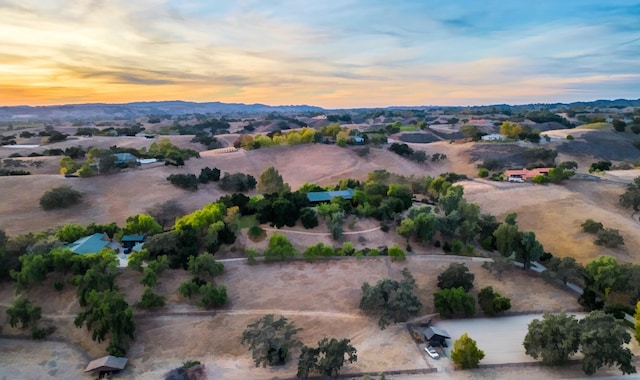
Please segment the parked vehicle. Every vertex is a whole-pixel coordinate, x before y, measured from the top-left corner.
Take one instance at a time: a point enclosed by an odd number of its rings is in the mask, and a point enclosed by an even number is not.
[[[428,344],[425,348],[425,350],[430,357],[434,359],[439,359],[440,356],[439,355],[435,349],[429,345]]]

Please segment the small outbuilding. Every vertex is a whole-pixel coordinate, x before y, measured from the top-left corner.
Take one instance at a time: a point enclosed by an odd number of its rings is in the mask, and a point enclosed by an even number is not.
[[[125,368],[125,367],[129,359],[126,358],[110,356],[107,356],[91,361],[87,366],[83,372],[90,372],[97,371],[101,375],[104,373],[112,373],[117,372]]]
[[[135,246],[140,243],[144,243],[146,239],[144,235],[123,235],[121,239],[121,243],[123,247],[126,251],[128,249],[130,250]]]
[[[428,326],[425,331],[425,336],[427,343],[433,347],[444,346],[442,347],[447,347],[446,339],[451,339],[449,333],[444,330],[438,328],[434,326]]]

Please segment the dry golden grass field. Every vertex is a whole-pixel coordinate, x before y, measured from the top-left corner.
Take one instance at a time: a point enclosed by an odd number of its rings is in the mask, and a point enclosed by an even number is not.
[[[345,367],[345,372],[375,372],[396,369],[427,368],[431,365],[413,342],[402,324],[380,330],[375,319],[366,316],[358,310],[361,284],[366,281],[373,283],[382,277],[400,278],[401,268],[408,267],[416,279],[418,294],[424,305],[422,316],[433,313],[432,293],[437,289],[437,275],[451,262],[461,258],[428,255],[410,257],[405,263],[392,263],[387,258],[351,259],[321,261],[314,263],[298,262],[249,266],[242,262],[227,262],[225,274],[218,281],[227,286],[230,304],[213,315],[181,315],[177,313],[199,312],[197,308],[177,293],[178,284],[190,278],[186,272],[172,270],[163,274],[155,290],[166,297],[171,305],[159,311],[173,314],[159,315],[141,313],[137,316],[136,340],[129,353],[130,364],[122,377],[155,379],[186,360],[199,360],[205,363],[211,379],[264,379],[295,376],[295,363],[276,369],[255,368],[248,350],[240,344],[240,336],[247,324],[267,313],[284,315],[305,330],[299,335],[304,344],[314,344],[324,336],[351,339],[358,352],[358,362]],[[474,293],[488,284],[512,299],[513,311],[572,310],[579,307],[574,296],[544,283],[540,278],[527,276],[512,268],[500,281],[481,268],[481,262],[468,260],[467,265],[476,276]],[[73,286],[67,285],[62,292],[53,291],[53,278],[44,284],[28,290],[25,294],[35,303],[43,306],[44,320],[59,326],[54,336],[65,338],[92,357],[102,355],[106,345],[92,342],[88,333],[73,326],[73,319],[79,310]],[[142,292],[139,273],[126,270],[118,279],[118,285],[126,291],[128,303],[136,303]],[[41,357],[32,357],[24,361],[25,374],[30,364],[37,373],[41,360],[48,360],[44,351]],[[11,300],[14,290],[6,285],[0,291],[0,300]],[[18,333],[3,321],[3,332],[10,334]],[[0,302],[0,311],[4,314],[8,301]]]
[[[192,314],[199,310],[177,293],[178,284],[189,277],[184,271],[169,271],[162,275],[156,289],[170,304],[160,313],[138,313],[136,339],[129,353],[130,363],[122,378],[158,378],[187,359],[205,362],[210,379],[265,379],[294,376],[296,363],[277,369],[256,369],[246,348],[240,345],[240,334],[247,324],[267,313],[284,314],[304,330],[300,336],[306,344],[314,344],[324,336],[351,339],[358,352],[358,362],[344,368],[345,372],[373,372],[397,369],[429,368],[429,364],[400,324],[380,331],[375,321],[357,310],[361,284],[365,281],[372,283],[383,277],[399,278],[401,269],[408,266],[416,279],[425,316],[433,312],[432,294],[436,287],[436,277],[453,259],[441,256],[442,251],[416,245],[413,250],[422,254],[412,256],[404,263],[391,263],[385,258],[353,259],[250,266],[238,261],[225,263],[227,271],[219,279],[228,289],[230,304],[214,314]],[[258,177],[265,168],[274,165],[294,190],[307,181],[329,186],[344,178],[366,179],[367,173],[377,169],[407,175],[423,176],[455,171],[475,178],[477,168],[469,163],[472,144],[409,144],[416,149],[447,154],[448,160],[436,163],[416,164],[384,149],[372,148],[368,157],[359,157],[354,149],[318,144],[281,147],[221,154],[202,153],[202,158],[189,160],[182,169],[157,165],[125,170],[117,174],[87,178],[65,178],[58,174],[58,158],[22,158],[34,175],[0,178],[0,227],[10,235],[44,230],[70,223],[124,223],[126,218],[162,201],[176,199],[188,212],[197,209],[225,194],[214,184],[202,185],[197,192],[184,191],[169,184],[165,177],[173,173],[198,173],[202,167],[217,167],[223,172],[243,172]],[[480,204],[483,211],[503,218],[508,212],[517,212],[520,229],[534,231],[547,250],[558,256],[573,256],[583,263],[604,253],[624,261],[638,262],[638,223],[616,202],[625,185],[612,181],[570,181],[562,185],[545,185],[498,183],[475,179],[462,182],[467,199]],[[514,269],[498,281],[481,268],[481,261],[465,261],[476,277],[474,292],[488,284],[512,299],[513,311],[564,310],[579,308],[574,296]],[[25,292],[33,302],[42,306],[46,320],[59,326],[53,337],[65,338],[91,357],[102,356],[106,345],[91,341],[89,332],[73,327],[73,319],[79,310],[72,285],[67,285],[61,293],[53,291],[53,279]],[[359,246],[405,244],[397,234],[378,231],[376,221],[358,220],[344,231],[369,231],[361,235],[349,234],[343,238]],[[84,193],[83,203],[65,210],[44,212],[37,202],[47,189],[66,184]],[[614,250],[595,246],[592,236],[581,232],[580,225],[587,217],[600,221],[607,227],[619,229],[625,240],[625,246]],[[30,351],[30,357],[11,356],[30,377],[39,378],[48,350]],[[137,303],[142,293],[139,273],[125,270],[118,280],[119,286],[126,291],[129,304]],[[332,244],[322,224],[310,234],[283,231],[299,249],[320,241]],[[0,315],[15,296],[12,286],[3,283],[0,287]],[[143,138],[118,138],[117,146],[144,147],[153,142]],[[84,146],[116,146],[112,137],[82,140]],[[171,141],[183,147],[196,148],[188,136],[175,136]],[[243,234],[235,245],[263,247],[267,242],[252,243]],[[59,363],[78,361],[77,354],[58,358]],[[1,317],[4,334],[17,334]],[[15,151],[0,147],[0,159]],[[30,161],[43,161],[40,167],[31,169]],[[78,145],[77,141],[60,143],[59,147]],[[6,350],[0,344],[0,358]]]

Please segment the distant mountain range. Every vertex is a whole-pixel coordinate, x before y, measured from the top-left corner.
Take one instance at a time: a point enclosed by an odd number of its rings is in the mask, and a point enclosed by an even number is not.
[[[6,121],[33,120],[112,120],[116,119],[129,120],[137,117],[150,116],[197,114],[212,114],[222,116],[246,116],[267,114],[272,112],[281,113],[328,112],[339,110],[328,110],[317,106],[301,105],[292,105],[274,106],[259,104],[208,102],[203,103],[180,101],[158,101],[156,102],[139,102],[118,104],[98,103],[43,106],[8,106],[0,107],[0,120]],[[482,106],[447,107],[443,106],[401,106],[343,109],[338,111],[374,109],[452,109],[479,109],[494,108],[502,110],[511,108],[515,110],[570,107],[583,108],[587,107],[600,108],[611,108],[640,107],[640,99],[634,100],[619,99],[615,100],[599,100],[588,102],[513,105],[501,104]]]
[[[129,119],[142,116],[154,115],[159,116],[163,115],[206,114],[235,115],[251,115],[266,114],[271,112],[288,113],[315,112],[323,112],[324,108],[305,105],[295,105],[273,106],[258,104],[229,103],[213,102],[200,103],[180,101],[160,101],[156,102],[139,102],[119,104],[96,103],[46,106],[10,106],[0,107],[0,120],[31,120],[36,119],[40,120],[63,119]]]

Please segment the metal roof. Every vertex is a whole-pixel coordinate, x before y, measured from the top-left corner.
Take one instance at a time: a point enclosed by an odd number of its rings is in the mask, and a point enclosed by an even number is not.
[[[110,241],[105,239],[105,233],[95,233],[95,234],[81,238],[72,243],[66,245],[65,247],[70,249],[73,252],[77,254],[96,253],[100,251],[108,245]]]
[[[144,242],[145,240],[145,236],[143,235],[123,235],[121,239],[121,242]]]
[[[101,358],[91,361],[87,366],[84,372],[88,372],[96,370],[103,371],[108,371],[123,370],[129,360],[127,358],[123,358],[111,356],[106,356]]]
[[[315,192],[311,192],[307,193],[307,197],[309,201],[314,202],[327,202],[334,198],[339,196],[345,199],[351,199],[356,191],[352,189],[347,189],[345,190],[335,191]]]
[[[444,338],[449,339],[450,339],[449,333],[444,330],[438,328],[434,326],[431,326],[426,329],[425,334],[427,338],[427,339],[431,339],[433,336],[437,335]]]

